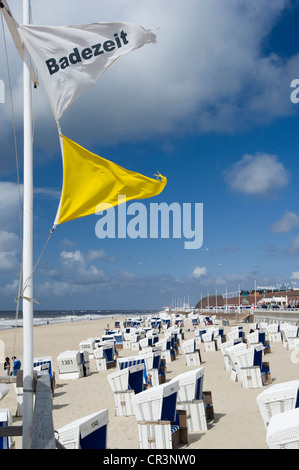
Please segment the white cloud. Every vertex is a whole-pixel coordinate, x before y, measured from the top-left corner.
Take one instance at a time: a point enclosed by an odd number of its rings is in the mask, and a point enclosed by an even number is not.
[[[20,247],[19,237],[14,233],[3,230],[0,230],[0,251],[4,252],[9,251],[15,251],[19,249]]]
[[[61,195],[61,191],[49,188],[34,188],[34,193],[39,195],[44,196],[51,199],[59,199]]]
[[[68,278],[72,278],[75,282],[83,285],[89,283],[104,282],[107,278],[103,270],[99,270],[96,266],[92,265],[88,266],[88,263],[86,257],[80,250],[70,251],[65,251],[65,250],[60,253],[60,257],[63,265],[65,269],[64,275]]]
[[[279,233],[285,233],[289,232],[298,227],[299,223],[299,216],[293,212],[290,211],[286,211],[286,212],[278,221],[273,224],[271,228],[272,232]]]
[[[18,258],[16,252],[3,252],[1,253],[0,254],[0,271],[13,271],[15,272],[19,267],[20,266]]]
[[[14,183],[0,181],[0,226],[4,228],[9,231],[12,230],[16,230],[19,226],[19,207],[22,212],[22,195],[23,189],[21,184],[20,188],[20,200],[19,197],[19,192],[18,185]]]
[[[103,260],[113,261],[116,259],[112,256],[108,256],[104,249],[100,249],[102,250],[89,250],[86,256],[86,261],[89,262],[94,261],[98,259]]]
[[[63,264],[68,265],[72,264],[70,265],[76,264],[83,265],[85,261],[83,253],[79,250],[77,250],[73,252],[63,251],[60,254],[60,256],[62,260]]]
[[[0,271],[15,271],[20,269],[20,247],[19,238],[16,234],[12,232],[8,232],[4,230],[0,230]]]
[[[294,271],[290,277],[290,279],[299,279],[299,271],[295,272]]]
[[[193,271],[191,275],[191,277],[198,278],[201,276],[205,276],[207,273],[207,269],[206,267],[202,267],[196,266]]]
[[[276,192],[288,184],[290,177],[290,175],[281,162],[279,162],[277,156],[263,153],[257,153],[254,155],[245,154],[241,160],[232,165],[233,166],[224,172],[225,178],[231,190],[249,195],[263,195],[272,192]]]

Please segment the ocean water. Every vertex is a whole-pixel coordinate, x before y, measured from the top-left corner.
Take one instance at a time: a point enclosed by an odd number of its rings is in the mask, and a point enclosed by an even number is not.
[[[35,326],[53,323],[63,323],[71,321],[82,321],[100,319],[102,318],[113,319],[121,317],[133,317],[147,315],[151,315],[157,313],[157,310],[145,310],[147,311],[139,310],[80,310],[76,311],[72,310],[41,310],[39,311],[34,311],[33,325]],[[22,312],[18,312],[18,318],[16,318],[16,311],[0,311],[0,330],[14,328],[23,326]],[[110,326],[114,326],[114,324]]]

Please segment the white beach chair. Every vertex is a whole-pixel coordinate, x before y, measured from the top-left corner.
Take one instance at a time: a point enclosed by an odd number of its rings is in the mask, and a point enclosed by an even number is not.
[[[178,354],[178,343],[177,334],[170,330],[166,330],[168,331],[165,331],[164,336],[167,340],[170,340],[171,348],[171,360],[175,360],[175,359]]]
[[[115,342],[115,350],[117,351],[123,349],[123,334],[121,332],[117,332],[113,334],[113,338]]]
[[[299,380],[292,381],[276,384],[269,387],[257,396],[257,403],[264,423],[266,428],[269,424],[270,419],[275,415],[289,410],[294,409],[299,407]]]
[[[256,323],[251,323],[250,326],[250,332],[251,330],[254,331],[258,329],[258,323],[254,322]]]
[[[165,373],[161,369],[161,350],[154,350],[153,351],[151,347],[151,351],[143,352],[145,351],[140,351],[140,355],[144,358],[146,371],[146,380],[148,385],[155,386],[159,385],[163,382],[161,381],[165,382]]]
[[[235,356],[236,361],[237,361],[240,378],[243,388],[259,388],[266,384],[270,384],[272,380],[268,363],[263,363],[262,358],[264,347],[261,343],[251,347],[243,351],[237,352]]]
[[[9,409],[0,409],[0,427],[2,428],[10,426],[12,426],[12,419],[11,414]],[[8,436],[4,436],[6,437],[0,437],[0,450],[3,449],[9,449],[13,446],[13,442],[12,437]]]
[[[107,426],[109,421],[108,418],[108,409],[103,410],[92,414],[74,421],[71,423],[62,427],[57,430],[58,436],[58,441],[67,449],[107,449]]]
[[[215,333],[214,328],[209,328],[201,337],[204,344],[204,346],[205,352],[214,351],[218,350],[217,349],[216,344],[216,340],[213,338],[216,336]]]
[[[295,347],[296,338],[298,337],[298,327],[294,325],[290,324],[282,325],[281,324],[280,330],[281,330],[283,346],[288,349],[294,349]]]
[[[197,339],[193,338],[191,339],[183,342],[181,346],[185,355],[186,360],[186,364],[189,366],[196,366],[201,365],[201,358],[200,351],[197,346],[196,340]]]
[[[84,367],[83,369],[84,361],[84,354],[77,350],[73,350],[71,351],[67,350],[59,354],[57,358],[58,369],[59,373],[59,378],[66,379],[75,379],[79,378],[84,377]]]
[[[280,330],[280,325],[277,323],[272,323],[268,325],[267,326],[266,330],[267,330],[270,342],[281,342],[282,340],[282,338]]]
[[[139,351],[140,349],[140,339],[142,339],[140,335],[141,334],[135,333],[130,335],[130,349],[133,351]]]
[[[238,352],[244,351],[247,350],[247,344],[242,342],[235,344],[225,349],[227,362],[228,362],[229,369],[231,373],[231,380],[236,381],[240,379],[240,372],[238,363],[236,357]]]
[[[253,332],[248,334],[246,338],[249,345],[255,345],[260,343],[263,344],[264,348],[264,354],[271,352],[271,350],[270,346],[266,340],[266,335],[267,331],[265,330],[257,330]]]
[[[178,381],[174,381],[150,388],[136,395],[132,399],[132,403],[135,416],[138,424],[139,442],[140,449],[172,449],[176,447],[183,441],[187,444],[188,441],[187,426],[180,426],[179,417],[176,410],[177,394],[179,387]],[[179,414],[183,412],[182,416],[185,416],[185,411],[180,411]]]
[[[142,362],[135,365],[129,366],[108,375],[108,382],[113,392],[115,403],[117,416],[129,416],[133,415],[132,401],[133,395],[141,393],[144,389],[144,371],[145,369],[144,358]]]
[[[161,348],[161,358],[165,360],[166,363],[170,363],[172,361],[172,357],[175,357],[175,353],[172,348],[171,345],[171,339],[169,338],[162,338],[154,345],[158,348]]]
[[[186,410],[186,416],[188,431],[191,432],[202,432],[207,430],[207,417],[206,408],[213,405],[206,403],[203,389],[204,367],[199,367],[201,368],[186,372],[177,376],[173,380],[179,382],[179,388],[177,396],[177,410]]]
[[[269,424],[267,429],[266,438],[267,444],[270,449],[299,449],[299,407],[294,409],[277,414],[270,418]]]
[[[243,342],[242,338],[236,338],[234,339],[227,340],[223,342],[222,342],[220,346],[220,350],[223,356],[224,362],[224,366],[225,370],[231,370],[229,359],[228,355],[226,354],[226,350],[231,347],[235,345]]]
[[[88,339],[84,340],[79,343],[79,347],[80,351],[86,351],[89,353],[89,357],[92,358],[94,358],[94,351],[96,348],[96,343],[94,339]]]
[[[108,342],[110,341],[103,341],[105,342],[100,342],[94,352],[94,356],[96,361],[96,366],[97,370],[107,370],[111,368],[116,367],[117,363],[115,356],[115,343],[114,341]]]

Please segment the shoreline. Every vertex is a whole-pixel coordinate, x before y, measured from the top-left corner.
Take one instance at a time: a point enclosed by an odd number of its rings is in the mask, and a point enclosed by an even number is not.
[[[92,310],[86,311],[86,313],[79,313],[72,315],[71,314],[67,315],[62,314],[52,317],[49,315],[44,318],[42,316],[38,316],[38,312],[43,312],[48,313],[48,310],[44,310],[42,311],[35,311],[36,317],[33,318],[33,327],[34,327],[52,324],[60,324],[72,322],[92,321],[97,320],[113,319],[117,317],[124,318],[129,317],[151,315],[145,311],[142,313],[130,313],[130,310],[126,311],[121,311],[115,310],[115,313],[103,314],[99,313],[92,313],[98,311]],[[0,313],[0,332],[6,330],[12,329],[23,328],[23,318],[18,318],[17,321],[21,324],[11,324],[17,320],[15,319],[10,319],[1,317],[1,310]],[[1,322],[11,322],[7,325],[1,325]],[[54,310],[52,312],[58,312],[60,311]],[[69,310],[70,313],[73,310]]]

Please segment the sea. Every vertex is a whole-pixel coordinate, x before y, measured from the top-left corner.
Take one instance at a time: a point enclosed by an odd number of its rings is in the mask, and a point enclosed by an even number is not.
[[[64,323],[72,321],[80,321],[93,320],[105,318],[112,320],[121,317],[125,318],[148,315],[152,315],[158,313],[158,310],[80,310],[76,311],[72,310],[38,310],[34,312],[33,325],[36,326],[55,323]],[[10,311],[0,311],[0,330],[14,328],[23,326],[23,321],[22,312]],[[110,327],[115,325],[111,323]]]

